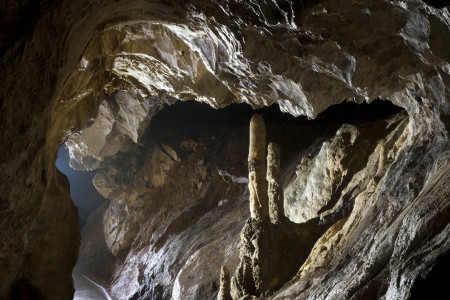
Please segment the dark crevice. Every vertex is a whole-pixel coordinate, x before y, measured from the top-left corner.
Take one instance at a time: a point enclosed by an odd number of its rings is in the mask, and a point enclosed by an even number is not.
[[[7,2],[0,4],[0,55],[3,55],[6,49],[11,46],[20,38],[26,40],[30,39],[36,26],[36,24],[40,17],[53,11],[60,5],[60,1],[50,0],[30,1],[32,0],[24,0],[20,2],[20,6],[14,5],[8,5]]]
[[[403,111],[403,108],[397,106],[388,100],[376,99],[370,103],[357,104],[353,102],[348,102],[346,101],[339,104],[330,106],[327,110],[318,115],[315,121],[318,122],[333,122],[346,123],[354,121],[371,121],[388,118],[388,117]]]
[[[12,284],[10,290],[9,290],[7,295],[6,300],[27,300],[31,299],[38,300],[44,300],[45,298],[36,286],[35,286],[28,280],[24,278],[18,280]]]
[[[450,5],[450,0],[421,0],[426,3],[428,3],[427,4],[437,8],[443,8]]]
[[[233,103],[226,107],[219,109],[215,109],[207,104],[195,101],[181,101],[165,108],[152,118],[152,123],[157,122],[168,125],[172,127],[182,126],[188,122],[194,122],[202,124],[217,122],[223,122],[230,120],[237,123],[248,122],[251,117],[254,113],[258,113],[262,115],[266,123],[288,123],[305,124],[342,123],[356,121],[370,121],[387,118],[404,110],[387,100],[376,99],[370,103],[357,104],[353,102],[349,102],[345,101],[339,104],[331,106],[321,113],[313,120],[309,120],[305,117],[295,117],[285,112],[281,112],[277,104],[254,110],[247,104],[239,104]]]
[[[448,294],[447,288],[448,280],[448,271],[450,268],[450,250],[444,254],[438,257],[430,272],[423,277],[420,277],[416,279],[411,290],[411,300],[434,299],[443,299],[442,296]]]

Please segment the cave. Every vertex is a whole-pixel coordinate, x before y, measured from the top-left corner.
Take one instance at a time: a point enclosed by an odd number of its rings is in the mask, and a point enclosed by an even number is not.
[[[311,145],[319,145],[329,142],[339,129],[344,126],[351,126],[361,143],[365,143],[368,151],[361,158],[353,157],[353,167],[359,168],[357,160],[363,161],[367,159],[366,155],[374,150],[375,141],[385,137],[390,131],[385,128],[390,118],[396,119],[396,123],[405,118],[403,110],[390,102],[377,99],[369,104],[346,102],[330,107],[314,120],[282,113],[277,105],[254,110],[248,104],[233,104],[217,110],[206,104],[195,101],[177,102],[164,108],[154,115],[139,142],[139,146],[117,153],[101,163],[99,168],[94,171],[74,171],[69,165],[82,169],[82,159],[75,157],[78,148],[72,149],[70,157],[66,144],[60,145],[56,166],[68,177],[71,188],[71,197],[79,211],[81,238],[80,253],[73,274],[75,285],[75,299],[104,297],[96,285],[107,287],[118,278],[128,283],[116,272],[131,263],[134,249],[146,247],[157,255],[164,244],[168,243],[181,261],[192,252],[181,248],[178,240],[195,245],[197,237],[206,227],[202,218],[213,213],[217,219],[228,218],[236,229],[242,228],[244,219],[236,219],[236,209],[245,211],[247,202],[245,188],[248,183],[247,152],[248,146],[248,127],[252,115],[259,114],[265,120],[267,139],[279,144],[282,161],[281,168],[285,189],[296,185],[291,182],[300,157],[316,156],[318,149],[311,149]],[[121,210],[125,208],[130,215],[134,211],[139,211],[144,219],[153,221],[140,220],[138,229],[124,230],[129,242],[116,250],[116,246],[105,240],[111,236],[105,229],[113,217],[104,220],[106,211]],[[219,284],[219,276],[212,276],[221,269],[218,264],[215,271],[202,281],[196,282],[205,292],[191,295],[193,298],[204,299],[217,295]],[[178,262],[171,262],[167,254],[151,269],[144,272],[154,274],[161,265],[167,264],[177,273],[186,266]],[[236,265],[238,249],[235,236],[224,241],[233,246],[223,255],[232,257],[231,264]],[[183,200],[195,204],[190,207],[184,207],[171,218],[165,217],[176,207],[176,203]],[[173,284],[165,285],[161,283],[160,288],[165,298],[172,297]],[[150,168],[158,176],[156,180],[144,180],[143,170]],[[149,235],[162,230],[162,236],[153,241],[143,241],[141,236]],[[323,226],[323,232],[350,212],[341,210],[338,218]],[[183,181],[183,195],[171,192],[175,183]],[[318,235],[301,244],[309,253]],[[120,195],[123,190],[132,195],[137,189],[139,193],[135,200]],[[115,227],[128,223],[129,215],[116,222]],[[196,191],[194,183],[208,186],[205,190]],[[196,233],[185,236],[183,232],[191,230],[198,226]],[[294,266],[292,273],[299,269],[304,258]],[[194,172],[200,160],[203,172]],[[185,179],[178,179],[173,182],[166,177],[180,176]],[[144,297],[157,299],[156,292],[150,293]],[[321,209],[331,208],[336,204],[331,201]],[[117,185],[116,192],[109,192],[113,185]],[[167,218],[153,225],[162,216]],[[196,246],[197,252],[206,246]],[[293,216],[297,223],[304,221]],[[170,235],[174,241],[167,242]],[[88,169],[93,162],[88,160]],[[284,267],[283,272],[289,273]],[[130,175],[130,168],[134,176]]]
[[[448,1],[327,1],[238,1],[232,0],[72,1],[6,1],[0,5],[0,142],[0,299],[74,299],[107,297],[114,299],[415,299],[434,286],[448,262],[450,226],[450,152],[448,134],[450,126],[450,26]]]

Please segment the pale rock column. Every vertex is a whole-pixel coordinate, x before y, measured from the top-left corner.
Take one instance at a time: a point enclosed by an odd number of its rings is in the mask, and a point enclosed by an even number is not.
[[[260,115],[256,114],[252,117],[250,124],[250,137],[248,161],[249,175],[249,184],[248,184],[250,195],[250,208],[251,218],[258,220],[262,220],[268,218],[268,202],[267,191],[265,151],[266,147],[266,130],[263,118]]]
[[[218,295],[218,300],[232,300],[230,290],[230,274],[228,269],[226,266],[222,266],[221,270],[220,281],[220,289]]]
[[[284,218],[284,196],[282,186],[280,171],[280,150],[278,144],[272,142],[268,145],[267,166],[268,197],[269,203],[269,213],[270,219],[272,224],[277,224],[281,223]]]
[[[387,156],[385,149],[386,151],[385,146],[386,148],[385,144],[386,142],[384,138],[379,144],[380,149],[379,156],[379,163],[377,173],[381,173],[386,165],[386,154]]]

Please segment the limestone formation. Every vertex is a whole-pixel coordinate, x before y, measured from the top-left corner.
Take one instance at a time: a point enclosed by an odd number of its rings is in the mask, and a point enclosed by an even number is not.
[[[230,282],[231,284],[230,278],[230,274],[228,269],[226,266],[222,266],[221,270],[220,279],[220,287],[217,300],[232,300],[230,292]]]
[[[306,225],[293,223],[284,216],[283,201],[283,192],[280,171],[280,149],[276,143],[272,142],[268,145],[267,166],[267,178],[269,185],[267,192],[270,203],[269,210],[270,218],[251,218],[247,220],[240,234],[239,254],[240,262],[232,279],[231,294],[235,299],[246,299],[260,296],[274,291],[290,279],[305,260],[314,242],[324,231],[327,227],[326,223],[318,225],[317,220]],[[254,157],[254,149],[259,145],[255,146],[254,136],[250,135],[250,144],[249,157]],[[250,128],[255,131],[254,115]],[[249,160],[249,170],[254,160]]]
[[[256,109],[278,103],[283,112],[312,119],[334,105],[347,101],[362,105],[380,97],[402,108],[405,113],[383,120],[356,114],[357,121],[337,132],[342,123],[328,122],[334,132],[310,128],[296,135],[293,128],[277,131],[283,151],[300,139],[309,141],[295,146],[281,170],[284,185],[289,186],[289,198],[285,193],[285,208],[296,225],[287,222],[282,231],[275,231],[285,242],[270,255],[296,256],[288,250],[294,248],[310,258],[303,263],[300,273],[282,287],[274,284],[272,299],[409,299],[416,278],[429,271],[440,255],[449,251],[450,193],[448,182],[450,171],[450,54],[449,8],[446,1],[417,0],[221,1],[188,0],[184,1],[142,0],[117,1],[101,0],[24,1],[6,0],[1,4],[0,43],[0,298],[71,299],[73,292],[71,273],[77,259],[80,237],[77,210],[70,199],[67,179],[54,168],[58,146],[70,138],[74,167],[103,169],[119,155],[134,156],[129,150],[142,147],[149,116],[165,104],[194,99],[220,109],[234,103],[247,103]],[[239,264],[237,249],[238,233],[248,216],[248,194],[234,182],[230,191],[217,170],[241,177],[246,175],[246,155],[235,166],[210,147],[216,144],[197,140],[199,156],[186,159],[191,152],[182,153],[168,141],[160,141],[174,148],[181,161],[165,183],[148,192],[144,171],[119,171],[130,192],[129,204],[134,206],[127,218],[144,220],[131,244],[124,248],[108,290],[118,299],[183,299],[209,299],[217,297],[216,274],[222,264],[234,270]],[[238,132],[227,138],[241,141],[238,148],[227,141],[220,147],[237,158],[245,147]],[[304,226],[302,245],[293,246],[288,234],[298,231],[297,226]],[[255,225],[247,232],[248,248],[257,242],[261,228]],[[337,115],[332,108],[313,124],[317,125]],[[124,93],[129,96],[110,102],[103,100]],[[246,256],[249,270],[260,265]],[[326,228],[311,235],[317,226]]]
[[[251,217],[257,220],[261,220],[269,217],[269,213],[267,192],[266,169],[266,158],[265,154],[266,146],[266,130],[264,120],[259,114],[255,114],[250,121],[250,129],[249,150],[248,159],[249,179],[249,183],[248,185],[250,193],[250,209]]]
[[[312,159],[306,159],[301,163],[297,167],[296,175],[286,187],[284,193],[286,213],[290,220],[298,223],[305,222],[320,215],[324,207],[333,206],[337,192],[341,189],[354,173],[348,171],[351,167],[355,172],[364,165],[367,152],[370,148],[366,146],[357,151],[353,150],[360,144],[361,134],[356,126],[345,124],[338,130],[333,138],[327,141],[322,144],[318,153],[312,156]]]
[[[269,200],[269,214],[272,224],[278,224],[282,222],[285,218],[284,209],[284,198],[283,189],[280,172],[280,150],[278,144],[270,142],[268,146],[267,165],[268,198]]]

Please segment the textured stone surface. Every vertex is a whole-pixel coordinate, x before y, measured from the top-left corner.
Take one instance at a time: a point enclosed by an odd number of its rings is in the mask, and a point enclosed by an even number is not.
[[[268,184],[269,212],[270,219],[272,224],[276,224],[284,221],[286,217],[284,209],[284,199],[282,183],[280,171],[280,150],[278,144],[270,142],[267,148],[267,173],[266,177]]]
[[[337,131],[335,136],[330,141],[324,142],[317,154],[308,154],[302,158],[300,164],[298,164],[295,178],[285,187],[286,214],[291,220],[300,223],[319,216],[325,207],[331,208],[337,200],[345,186],[358,171],[365,166],[366,160],[369,153],[376,145],[378,139],[383,137],[383,133],[382,128],[374,128],[372,124],[370,128],[366,128],[365,137],[355,126],[349,125],[344,125]],[[385,126],[383,123],[379,127]]]
[[[117,261],[112,279],[115,283],[111,288],[112,295],[119,299],[130,297],[159,297],[181,299],[186,298],[216,299],[219,286],[219,269],[223,259],[232,266],[236,265],[237,255],[236,243],[226,244],[238,239],[242,214],[248,214],[248,209],[242,209],[246,199],[243,195],[246,183],[227,181],[218,170],[226,170],[237,178],[244,176],[246,156],[240,149],[248,147],[247,132],[236,129],[242,127],[242,120],[233,125],[226,117],[219,117],[212,108],[206,107],[211,115],[196,123],[201,112],[191,116],[177,118],[165,111],[155,117],[144,144],[134,146],[130,151],[112,156],[105,160],[94,181],[111,201],[103,217],[104,239]],[[179,113],[188,112],[183,105],[173,108]],[[203,257],[211,257],[207,269]],[[205,105],[196,105],[199,110],[205,110]]]
[[[232,102],[247,102],[257,108],[277,102],[284,111],[313,118],[330,106],[346,99],[360,103],[381,97],[405,109],[406,115],[393,122],[389,132],[365,139],[361,128],[345,125],[340,133],[323,145],[320,140],[309,139],[309,148],[305,146],[282,169],[286,185],[302,177],[301,172],[294,176],[290,171],[300,164],[318,176],[329,166],[313,166],[322,150],[342,155],[342,160],[332,161],[326,182],[332,183],[323,198],[309,190],[324,207],[310,203],[308,215],[302,216],[286,201],[285,209],[299,221],[319,215],[320,221],[335,224],[317,243],[296,277],[272,298],[310,299],[371,298],[408,299],[414,279],[430,267],[438,256],[449,250],[448,175],[448,151],[450,64],[449,12],[447,7],[437,8],[418,0],[404,1],[254,1],[75,1],[6,1],[2,6],[0,53],[0,155],[0,297],[16,298],[20,296],[70,299],[73,291],[70,275],[76,260],[79,238],[76,209],[69,198],[67,181],[54,167],[58,146],[69,137],[73,142],[72,149],[81,149],[73,159],[82,168],[100,168],[98,162],[139,146],[139,134],[152,112],[165,103],[194,98],[221,108]],[[121,295],[185,295],[191,298],[216,295],[209,288],[201,289],[189,275],[193,271],[218,279],[220,265],[233,265],[224,253],[211,255],[231,244],[232,236],[237,239],[244,213],[229,212],[235,223],[229,223],[218,217],[227,215],[222,204],[215,212],[214,218],[206,216],[178,235],[161,240],[157,254],[137,247],[111,289]],[[215,260],[214,271],[195,269],[204,255]],[[128,95],[125,105],[116,98],[117,111],[105,101],[123,92]],[[353,171],[345,160],[360,157],[354,153],[366,151],[366,160],[358,161]],[[172,267],[153,273],[164,255],[172,260]],[[101,132],[86,133],[96,121]],[[200,236],[193,246],[187,242],[192,234]],[[90,141],[89,147],[82,147],[80,134]],[[222,170],[238,178],[242,177],[221,166]],[[217,237],[222,243],[214,244],[211,237]],[[371,146],[358,145],[358,138]],[[241,198],[243,210],[249,205]],[[185,253],[180,260],[175,253]]]
[[[377,243],[377,237],[373,236],[365,238],[361,238],[360,234],[370,235],[370,231],[361,228],[367,226],[364,219],[369,217],[370,226],[375,226],[376,222],[381,222],[378,213],[383,209],[382,204],[372,199],[387,199],[379,195],[391,182],[387,177],[389,170],[396,166],[396,160],[408,134],[408,122],[400,115],[387,121],[387,128],[391,128],[391,132],[378,143],[369,157],[364,168],[354,174],[353,178],[342,191],[339,199],[332,209],[323,213],[320,217],[324,220],[337,214],[341,214],[345,217],[331,227],[316,243],[308,259],[302,267],[294,280],[296,287],[291,290],[287,289],[279,295],[279,299],[294,297],[307,299],[313,297],[324,297],[324,293],[329,293],[330,297],[341,297],[350,298],[354,297],[380,298],[389,284],[385,277],[382,281],[379,274],[386,265],[378,260],[386,259],[385,256],[378,257],[379,254],[387,255],[384,251],[380,251],[379,247],[390,243],[390,231],[378,241],[380,245],[371,253],[355,253],[354,243]],[[360,267],[345,264],[346,259],[354,259],[356,256],[361,258],[355,264],[368,265],[365,274],[367,281],[358,279],[358,275],[352,278],[353,290],[335,287],[338,291],[325,288],[330,283],[326,272],[349,272],[350,268],[361,270]],[[321,287],[311,288],[300,296],[298,287],[311,284],[309,277],[310,272],[322,273],[322,279]],[[408,293],[402,292],[397,297],[407,297]],[[372,178],[367,184],[362,184],[367,178]],[[370,126],[371,135],[375,126]],[[389,163],[380,164],[384,160]],[[337,284],[338,277],[333,281]],[[382,276],[387,276],[385,270]],[[353,295],[359,289],[357,294]]]
[[[222,266],[220,276],[220,287],[217,299],[220,300],[231,300],[231,292],[230,287],[231,283],[229,270],[226,266]]]
[[[234,300],[246,296],[257,296],[270,295],[296,274],[298,269],[306,259],[315,241],[324,231],[326,224],[319,224],[317,219],[309,223],[297,224],[289,221],[276,225],[271,224],[269,220],[257,220],[250,217],[246,222],[240,234],[239,255],[240,261],[233,276],[232,281],[231,294]]]
[[[249,203],[251,216],[253,219],[260,220],[267,219],[269,216],[269,205],[268,201],[266,173],[267,168],[266,159],[266,127],[263,119],[260,115],[256,114],[252,118],[250,122],[249,144],[248,165],[249,172],[248,177],[249,182],[248,187],[250,195]]]
[[[131,143],[138,143],[138,138],[147,127],[151,117],[158,111],[161,105],[148,101],[140,101],[135,93],[130,93],[119,91],[104,99],[100,104],[98,111],[98,115],[92,125],[75,134],[72,134],[66,142],[66,145],[70,148],[71,166],[75,169],[86,169],[90,170],[98,168],[102,160],[109,156],[115,155],[119,151],[126,152],[129,148]]]
[[[236,115],[230,120],[232,109],[227,114],[193,105],[194,109],[201,110],[198,115],[178,118],[177,114],[169,113],[173,107],[156,115],[148,134],[149,141],[125,153],[113,156],[105,160],[97,175],[95,182],[100,182],[100,191],[106,190],[111,201],[104,217],[105,229],[114,228],[115,231],[105,231],[105,242],[116,257],[117,271],[113,276],[112,294],[117,298],[136,297],[157,297],[182,299],[187,295],[194,299],[215,299],[220,286],[219,272],[223,257],[234,272],[238,267],[238,249],[239,233],[248,214],[248,192],[240,196],[248,181],[232,179],[242,178],[246,168],[247,154],[240,150],[246,147],[248,124],[251,112],[243,116]],[[317,218],[308,225],[290,223],[265,230],[268,234],[264,240],[273,245],[254,254],[251,245],[244,256],[257,257],[253,264],[253,268],[264,260],[264,271],[255,275],[261,279],[260,291],[279,287],[295,275],[317,239],[338,218],[334,217],[320,224]],[[268,135],[287,147],[282,151],[291,164],[285,164],[283,173],[294,173],[297,154],[309,144],[321,145],[314,141],[323,139],[322,135],[337,125],[327,124],[307,125],[302,121],[285,124],[271,121],[268,125]],[[288,131],[296,135],[306,131],[306,125],[315,133],[309,137],[306,133],[298,142],[282,136],[282,132]],[[164,149],[158,145],[165,145],[172,155],[159,156],[155,161],[153,149]],[[161,169],[166,175],[161,176],[161,184],[153,185],[149,169],[156,176]],[[249,242],[261,234],[256,228],[246,230]],[[187,104],[173,106],[174,111],[192,113]],[[370,123],[371,128],[384,128],[386,121],[375,121]],[[199,115],[207,112],[209,117],[204,116],[201,124],[196,124]],[[201,172],[196,171],[199,159],[203,160]],[[172,168],[159,168],[171,160]],[[107,211],[118,213],[118,217],[110,216]],[[131,231],[127,225],[131,223],[137,224]],[[181,127],[171,123],[176,118]],[[107,243],[109,239],[123,244]],[[106,184],[112,189],[101,189]],[[206,131],[202,122],[209,125]]]

